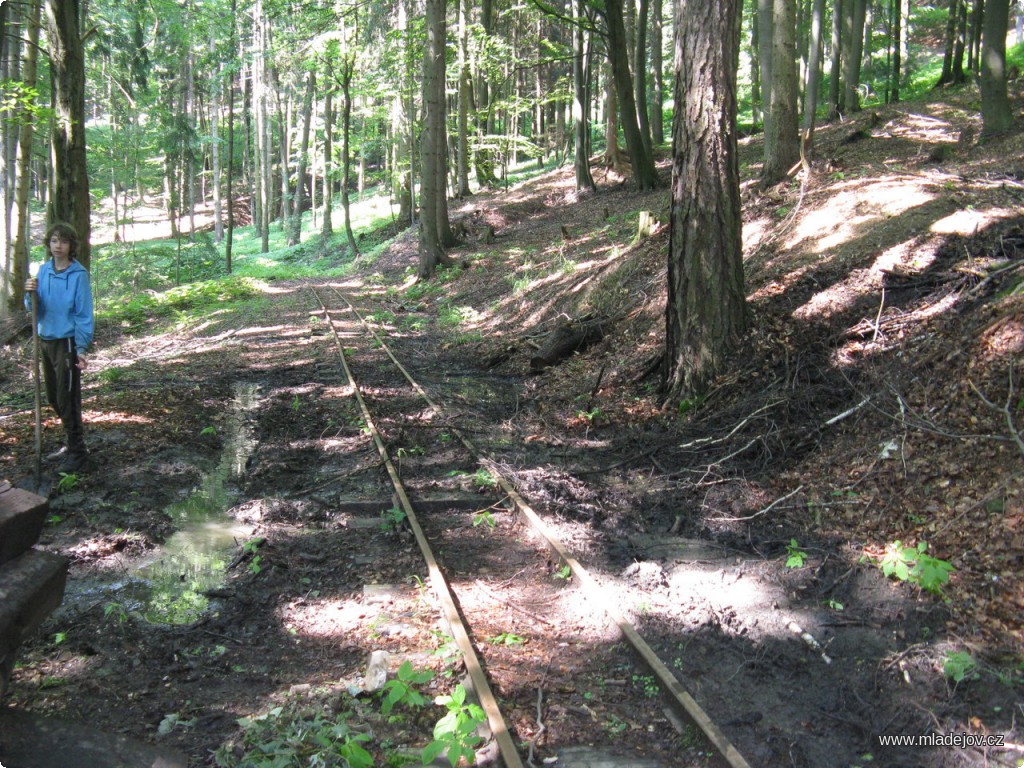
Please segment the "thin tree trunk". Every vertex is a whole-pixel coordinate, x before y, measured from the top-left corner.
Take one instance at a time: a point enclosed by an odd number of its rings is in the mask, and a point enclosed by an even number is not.
[[[584,26],[584,0],[572,0],[572,10],[575,23],[573,27],[574,44],[573,73],[574,100],[572,106],[574,126],[574,166],[577,191],[587,189],[596,192],[596,186],[590,168],[590,130],[589,113],[591,78],[591,63],[589,22],[592,22],[592,18],[587,19],[588,25]]]
[[[821,61],[822,41],[825,7],[825,0],[814,0],[812,11],[807,70],[807,82],[805,91],[802,144],[802,150],[801,154],[806,163],[812,151],[817,109],[821,69]]]
[[[34,129],[34,118],[31,110],[23,109],[20,118],[14,194],[14,214],[12,263],[13,307],[22,301],[24,282],[28,273],[30,230],[29,194],[30,190],[32,152]],[[38,45],[41,20],[41,6],[39,0],[31,0],[23,12],[26,28],[26,43],[24,47],[24,62],[22,70],[22,80],[27,90],[35,90],[37,83]]]
[[[647,76],[647,38],[649,15],[650,11],[649,0],[639,0],[637,23],[635,31],[634,78],[634,91],[639,127],[644,145],[645,153],[653,158],[652,134],[648,109]]]
[[[324,112],[324,137],[323,200],[323,218],[321,230],[322,239],[326,242],[333,236],[333,177],[334,173],[333,154],[333,114],[334,110],[333,97],[333,88],[329,87],[325,95]],[[328,83],[330,76],[328,69]]]
[[[664,144],[665,139],[663,106],[664,96],[663,55],[662,51],[663,41],[663,0],[653,0],[652,11],[651,42],[651,68],[653,75],[653,79],[649,102],[652,143],[657,146]]]
[[[302,109],[302,126],[296,174],[295,192],[288,241],[288,245],[297,245],[301,240],[302,217],[305,200],[306,175],[308,167],[308,156],[313,104],[316,86],[316,80],[315,73],[310,70],[307,74],[307,80]]]
[[[224,238],[223,210],[221,188],[221,177],[222,173],[220,147],[220,115],[224,73],[225,69],[222,62],[218,68],[218,78],[212,89],[212,101],[210,109],[211,157],[212,187],[214,227],[214,241],[219,244]],[[215,40],[211,35],[210,46],[211,55],[216,52]]]
[[[352,100],[351,91],[351,84],[354,70],[355,58],[354,54],[345,54],[342,64],[341,80],[343,101],[342,108],[342,163],[343,173],[341,198],[344,215],[344,222],[346,235],[353,258],[360,255],[351,225],[350,200],[349,194],[351,161],[350,150],[351,115]]]
[[[469,155],[468,126],[469,104],[471,97],[471,76],[469,66],[468,37],[469,17],[469,0],[457,0],[459,11],[459,42],[458,51],[459,81],[458,104],[457,165],[457,197],[467,197],[471,195],[469,183]]]
[[[831,42],[830,78],[828,104],[829,120],[836,120],[846,108],[843,99],[843,92],[841,88],[842,70],[842,22],[846,9],[846,4],[853,0],[834,0],[832,19]]]

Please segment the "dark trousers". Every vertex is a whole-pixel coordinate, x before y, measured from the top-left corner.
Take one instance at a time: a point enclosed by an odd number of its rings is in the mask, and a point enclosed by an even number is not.
[[[60,419],[64,428],[69,455],[86,455],[83,430],[81,400],[81,377],[73,338],[52,340],[40,339],[41,360],[47,400]]]

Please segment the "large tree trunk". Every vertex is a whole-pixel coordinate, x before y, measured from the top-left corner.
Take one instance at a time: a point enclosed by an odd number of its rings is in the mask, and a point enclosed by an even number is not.
[[[1009,0],[987,0],[984,15],[983,45],[981,53],[980,72],[981,108],[984,134],[991,135],[1006,132],[1013,126],[1013,115],[1010,105],[1007,92],[1005,44],[1009,21]]]
[[[46,8],[50,45],[51,70],[54,89],[53,97],[55,114],[53,122],[52,147],[55,175],[50,204],[50,219],[68,222],[74,227],[80,239],[77,258],[87,269],[91,262],[90,236],[91,232],[90,210],[91,202],[86,163],[85,106],[85,82],[84,57],[79,24],[79,0],[47,0]]]
[[[676,3],[676,56],[674,148],[664,380],[669,399],[677,400],[702,393],[724,365],[726,355],[747,327],[742,261],[741,216],[736,130],[736,88],[740,25],[740,0],[689,0]]]
[[[639,0],[637,22],[635,32],[635,47],[633,75],[634,79],[634,91],[639,127],[644,146],[645,153],[653,158],[653,150],[650,121],[648,107],[647,70],[647,35],[650,9],[648,0]]]
[[[629,50],[623,14],[623,0],[607,0],[605,7],[608,35],[609,56],[619,105],[619,115],[631,164],[634,181],[641,191],[657,188],[659,181],[649,141],[645,142],[638,120],[636,103],[629,66]]]
[[[799,159],[798,96],[798,82],[796,48],[795,0],[774,0],[771,55],[772,81],[770,92],[770,105],[766,116],[765,135],[765,154],[761,177],[761,187],[770,187],[786,178]]]

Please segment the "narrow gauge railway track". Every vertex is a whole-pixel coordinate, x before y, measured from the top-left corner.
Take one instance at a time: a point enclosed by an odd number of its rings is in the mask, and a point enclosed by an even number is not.
[[[503,474],[497,463],[483,453],[439,402],[424,389],[345,295],[333,287],[311,288],[329,328],[351,390],[394,490],[394,503],[404,516],[423,558],[430,584],[451,634],[461,652],[473,690],[487,716],[490,728],[505,767],[516,768],[524,764],[485,668],[489,666],[477,650],[486,646],[460,610],[459,590],[450,574],[458,574],[460,554],[469,541],[452,536],[442,521],[422,520],[414,499],[431,487],[442,487],[456,465],[465,473],[475,472],[502,497],[490,507],[516,513],[520,522],[507,533],[492,532],[487,539],[492,550],[505,552],[525,545],[518,529],[529,531],[534,563],[546,557],[577,580],[587,601],[603,610],[621,638],[625,639],[648,674],[641,679],[655,681],[672,709],[682,714],[698,728],[717,754],[715,762],[735,768],[749,768],[749,764],[614,603],[615,599],[557,537]],[[462,450],[462,456],[446,455],[440,475],[424,476],[422,462],[413,481],[402,471],[400,457],[406,453],[400,433],[436,429],[438,423]],[[391,441],[377,422],[376,408],[382,408],[388,398],[401,400],[405,419],[393,420]],[[343,314],[348,317],[349,339],[361,338],[364,351],[368,337],[373,339],[374,361],[360,360],[354,346],[346,345],[338,318]],[[487,567],[486,578],[507,583],[524,578],[523,571],[537,572],[529,567],[509,574]],[[545,729],[542,724],[530,742],[529,763],[534,764],[533,744]],[[537,720],[540,725],[542,688],[537,687]],[[553,624],[542,616],[525,611],[537,623]],[[389,402],[386,412],[395,413],[396,402]],[[508,562],[508,558],[492,558],[491,563]],[[650,697],[652,686],[646,686],[646,695]]]

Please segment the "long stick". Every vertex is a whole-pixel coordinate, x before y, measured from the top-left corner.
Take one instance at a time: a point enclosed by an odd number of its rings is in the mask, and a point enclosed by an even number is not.
[[[34,407],[35,426],[35,488],[37,492],[41,486],[42,433],[41,426],[41,394],[39,366],[40,362],[40,351],[38,331],[38,292],[32,291],[32,318],[33,352]]]

